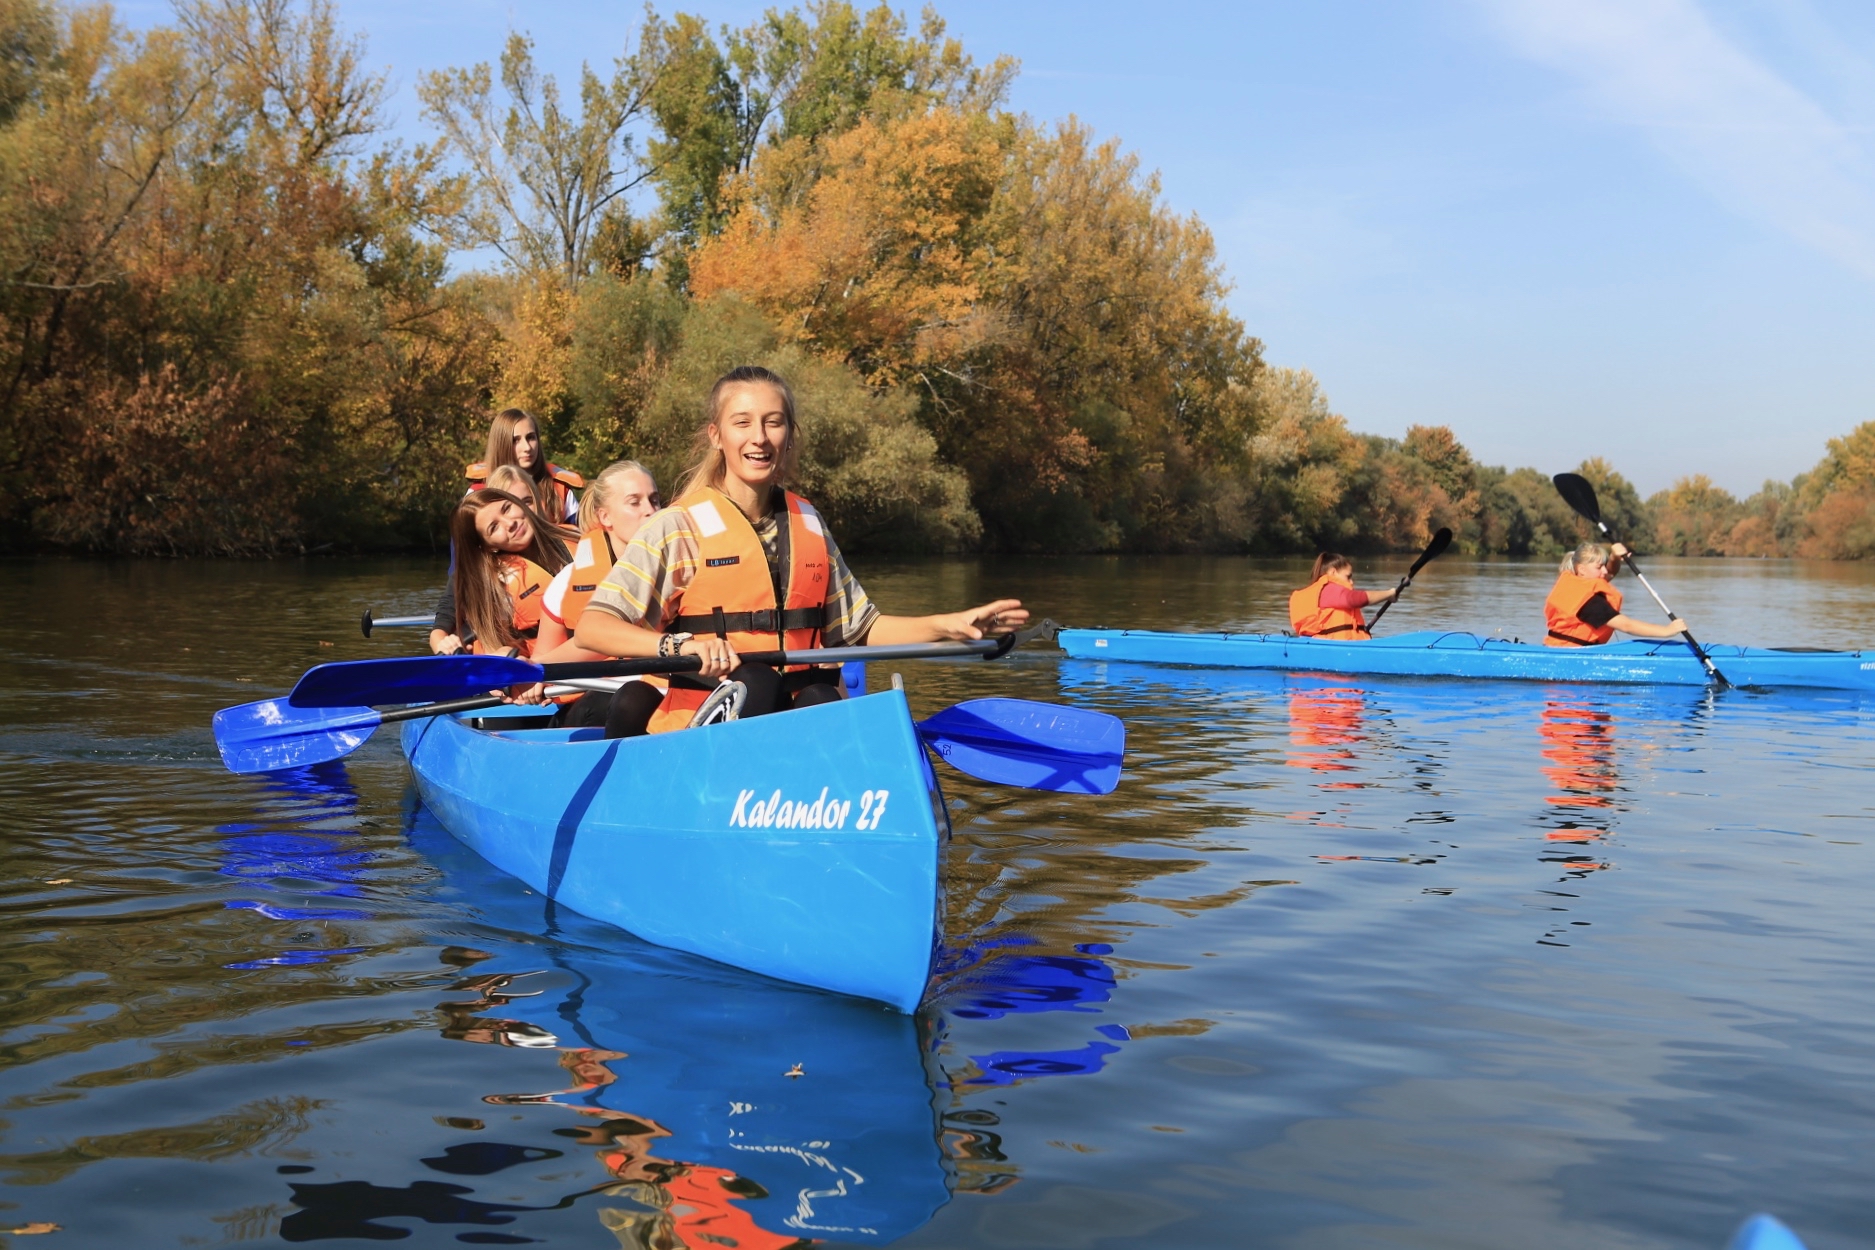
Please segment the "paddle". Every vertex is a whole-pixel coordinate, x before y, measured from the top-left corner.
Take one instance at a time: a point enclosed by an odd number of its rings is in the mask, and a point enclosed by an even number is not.
[[[987,698],[956,705],[916,725],[921,739],[957,770],[989,782],[1066,793],[1109,793],[1116,787],[1123,761],[1125,734],[1123,722],[1104,713],[1015,699]],[[327,762],[348,755],[368,740],[380,725],[502,705],[501,696],[489,695],[382,712],[366,707],[300,709],[280,698],[221,709],[214,718],[215,739],[227,769],[236,773],[268,772]]]
[[[957,770],[985,781],[1055,792],[1105,794],[1116,788],[1122,767],[1126,727],[1117,717],[1094,711],[1012,698],[983,698],[954,705],[916,724],[922,740]]]
[[[566,663],[544,666],[502,655],[461,655],[400,657],[319,665],[305,673],[287,699],[294,708],[323,708],[429,702],[469,696],[499,688],[542,681],[695,672],[702,666],[698,656],[682,656]],[[976,657],[991,659],[1005,654],[1015,646],[1035,638],[1051,639],[1058,628],[1050,619],[1019,633],[972,641],[766,652],[743,655],[741,659],[778,666],[796,664],[841,664],[854,661]]]
[[[1552,480],[1565,502],[1575,511],[1596,526],[1604,537],[1613,543],[1616,539],[1601,517],[1598,500],[1592,485],[1582,476],[1571,472],[1554,475]],[[1728,688],[1734,686],[1718,669],[1710,657],[1688,630],[1680,635],[1705,668],[1711,679]],[[1680,620],[1647,580],[1630,553],[1623,559],[1671,621]]]
[[[427,626],[434,623],[434,615],[409,616],[374,619],[371,609],[367,608],[362,614],[360,621],[361,631],[364,637],[369,638],[374,628]]]
[[[1421,554],[1410,567],[1408,572],[1399,582],[1395,597],[1382,605],[1366,628],[1370,635],[1388,609],[1398,601],[1399,596],[1412,584],[1413,580],[1425,565],[1443,553],[1450,545],[1453,536],[1451,529],[1441,527],[1433,536]]]

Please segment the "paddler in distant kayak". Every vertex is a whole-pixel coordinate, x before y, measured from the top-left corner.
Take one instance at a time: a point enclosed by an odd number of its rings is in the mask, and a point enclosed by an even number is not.
[[[1617,630],[1641,638],[1670,638],[1687,630],[1686,622],[1678,620],[1661,626],[1622,615],[1622,596],[1611,581],[1628,549],[1622,544],[1584,543],[1564,557],[1558,579],[1544,604],[1547,627],[1546,645],[1578,647],[1606,644]]]
[[[581,648],[623,658],[694,655],[703,661],[697,677],[676,678],[660,700],[646,683],[628,683],[614,699],[605,732],[612,738],[685,728],[719,680],[728,677],[747,688],[744,716],[810,706],[842,698],[836,668],[776,669],[740,661],[739,652],[967,640],[1018,630],[1029,618],[1018,600],[998,600],[965,611],[919,617],[881,615],[851,573],[819,514],[807,500],[782,488],[800,440],[794,401],[784,379],[764,367],[742,365],[719,378],[710,393],[696,459],[676,503],[647,519],[587,604],[573,639]]]
[[[1399,588],[1375,592],[1357,590],[1353,584],[1353,564],[1347,557],[1334,553],[1321,553],[1315,560],[1309,585],[1291,593],[1289,605],[1291,628],[1296,635],[1303,637],[1322,637],[1340,641],[1369,639],[1363,608],[1389,602],[1398,596]]]

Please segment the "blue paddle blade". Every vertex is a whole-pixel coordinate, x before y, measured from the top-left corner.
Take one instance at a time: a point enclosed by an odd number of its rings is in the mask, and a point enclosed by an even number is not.
[[[1104,713],[1020,699],[986,698],[959,703],[917,724],[922,740],[955,768],[981,780],[1055,792],[1105,794],[1115,789],[1122,769],[1126,730],[1120,719]]]
[[[542,668],[527,661],[500,656],[460,655],[403,657],[323,664],[306,671],[286,700],[295,708],[354,708],[367,705],[426,703],[484,694],[488,691],[541,680]]]
[[[1737,1231],[1728,1245],[1728,1250],[1804,1250],[1803,1243],[1782,1223],[1768,1214],[1759,1214],[1750,1218]]]
[[[216,743],[227,768],[234,773],[268,772],[322,763],[348,755],[369,738],[381,722],[380,714],[368,707],[320,709],[294,708],[284,699],[272,699],[220,709],[212,720]]]

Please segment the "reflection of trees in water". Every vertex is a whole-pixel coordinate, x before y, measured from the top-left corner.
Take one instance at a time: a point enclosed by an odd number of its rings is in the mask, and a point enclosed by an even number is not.
[[[421,1027],[421,1021],[396,1018],[308,1025],[295,1007],[371,992],[344,968],[359,951],[385,943],[363,901],[368,877],[394,861],[380,849],[363,850],[367,818],[342,763],[259,777],[249,818],[215,827],[215,840],[193,859],[188,846],[167,845],[161,864],[166,873],[208,867],[236,887],[236,897],[204,889],[198,877],[180,901],[164,908],[145,899],[133,908],[49,914],[39,909],[0,916],[0,939],[18,982],[34,989],[9,1004],[9,1022],[25,1036],[9,1047],[8,1059],[19,1068],[129,1043],[143,1054],[136,1061],[60,1079],[60,1090],[108,1089],[182,1076],[204,1068],[273,1062],[289,1048],[319,1050]],[[296,1105],[296,1099],[269,1099],[199,1122],[207,1140],[225,1130],[239,1136],[245,1124],[273,1124],[271,1107]],[[221,1025],[250,1018],[292,1022],[245,1033]],[[150,1135],[174,1134],[185,1156],[196,1128],[148,1129]],[[128,848],[114,868],[123,871],[156,865]],[[124,1142],[139,1136],[127,1134],[81,1141]]]
[[[323,1100],[301,1097],[258,1099],[227,1113],[181,1125],[139,1129],[116,1134],[79,1136],[62,1147],[35,1152],[0,1155],[0,1170],[11,1184],[45,1185],[62,1181],[87,1164],[116,1159],[183,1159],[207,1163],[255,1154],[285,1145],[310,1127],[312,1114],[328,1104]]]

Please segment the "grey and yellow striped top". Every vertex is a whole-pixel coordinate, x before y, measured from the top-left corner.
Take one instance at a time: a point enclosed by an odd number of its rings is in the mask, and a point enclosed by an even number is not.
[[[681,601],[699,566],[701,537],[685,510],[671,506],[647,518],[592,596],[586,609],[604,611],[629,623],[662,632],[665,622],[682,615]],[[821,633],[824,647],[862,644],[880,614],[848,567],[830,532],[825,534],[830,575]],[[773,571],[776,564],[782,512],[774,510],[753,525]]]

